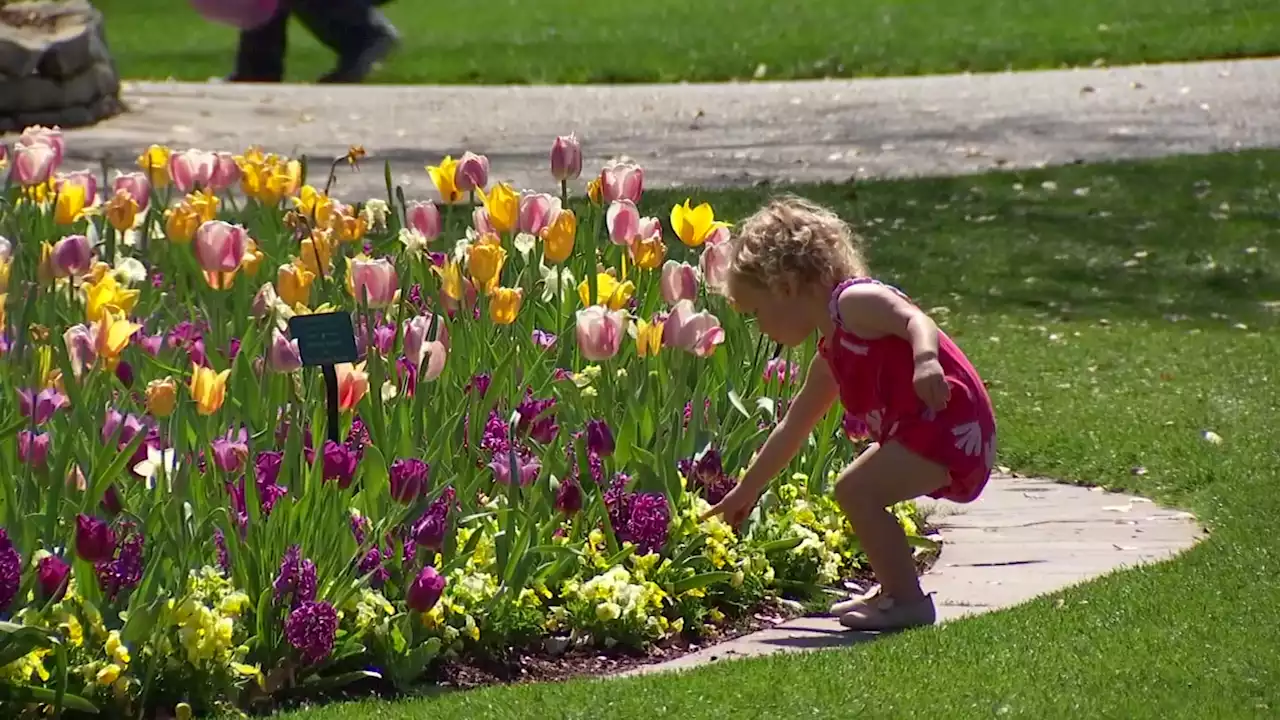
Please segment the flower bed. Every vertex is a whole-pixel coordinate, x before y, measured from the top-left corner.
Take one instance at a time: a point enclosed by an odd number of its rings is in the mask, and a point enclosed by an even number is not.
[[[362,161],[359,147],[323,168],[327,182],[307,185],[304,163],[251,148],[242,155],[151,147],[138,161],[139,170],[101,181],[88,171],[60,172],[64,141],[58,131],[32,127],[15,144],[0,216],[3,344],[0,467],[7,475],[0,503],[0,698],[27,713],[52,704],[115,715],[262,708],[370,679],[406,690],[448,658],[485,657],[543,645],[633,648],[701,632],[746,615],[772,596],[811,597],[860,568],[856,540],[825,491],[832,473],[856,451],[834,413],[740,531],[698,515],[727,492],[797,388],[797,363],[789,355],[776,359],[718,294],[729,257],[729,228],[707,204],[673,206],[668,225],[640,213],[644,171],[630,162],[611,163],[577,195],[582,153],[573,136],[556,139],[550,157],[559,196],[492,183],[486,158],[469,153],[428,168],[439,197],[410,202],[387,180],[387,197],[349,206],[326,193],[341,166]],[[321,368],[306,366],[290,319],[333,312],[351,318],[359,359],[335,365],[330,399]],[[918,536],[914,506],[903,503],[898,514],[910,533]]]

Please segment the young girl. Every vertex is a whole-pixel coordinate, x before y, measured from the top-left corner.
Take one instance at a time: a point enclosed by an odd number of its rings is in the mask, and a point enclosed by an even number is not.
[[[789,347],[803,343],[816,329],[821,335],[818,352],[791,407],[763,445],[740,484],[706,515],[722,514],[735,527],[744,520],[771,479],[788,464],[838,397],[849,414],[865,423],[874,442],[842,474],[835,485],[835,499],[847,515],[881,587],[877,595],[836,603],[830,610],[847,627],[860,630],[893,630],[935,623],[934,601],[921,590],[905,534],[887,508],[900,501],[926,496],[965,503],[975,500],[989,479],[995,455],[995,421],[991,402],[980,377],[958,347],[902,293],[869,277],[849,227],[832,212],[803,199],[792,197],[771,201],[741,225],[735,238],[727,291],[739,311],[755,315],[761,332]]]

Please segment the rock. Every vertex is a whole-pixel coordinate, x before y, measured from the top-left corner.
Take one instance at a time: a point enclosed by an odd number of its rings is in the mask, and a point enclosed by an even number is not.
[[[101,14],[85,0],[21,0],[0,5],[0,132],[19,131],[32,125],[58,126],[66,128],[90,125],[124,110],[119,98],[120,81],[106,42]]]

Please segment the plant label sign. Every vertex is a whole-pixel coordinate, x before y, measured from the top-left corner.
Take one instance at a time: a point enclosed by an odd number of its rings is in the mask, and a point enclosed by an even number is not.
[[[289,319],[289,329],[292,336],[298,343],[299,352],[304,366],[323,366],[356,361],[358,357],[354,334],[354,328],[350,314],[345,312],[333,312],[318,314],[299,315]]]

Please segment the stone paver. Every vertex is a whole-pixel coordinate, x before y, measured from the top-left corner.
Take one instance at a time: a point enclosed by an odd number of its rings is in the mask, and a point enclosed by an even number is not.
[[[546,159],[553,136],[574,131],[584,140],[589,174],[610,157],[626,153],[645,166],[648,186],[696,185],[717,186],[790,181],[842,181],[854,176],[954,175],[998,168],[1280,146],[1280,59],[1017,73],[799,82],[565,87],[557,86],[253,86],[189,83],[129,83],[123,95],[133,111],[91,128],[68,132],[71,164],[104,158],[126,166],[151,142],[235,151],[255,142],[277,151],[341,155],[351,143],[363,143],[377,163],[357,176],[343,175],[338,193],[351,201],[384,194],[381,159],[391,160],[395,179],[411,198],[428,195],[430,184],[422,166],[466,149],[489,154],[495,178],[509,179],[519,187],[550,189]]]
[[[984,496],[967,507],[938,501],[933,522],[939,527],[944,545],[937,564],[922,578],[926,591],[933,592],[942,622],[1018,604],[1036,597],[1119,569],[1166,559],[1194,545],[1204,534],[1191,514],[1158,506],[1149,500],[1045,480],[1004,477],[994,478]],[[640,668],[628,674],[648,673],[684,669],[723,660],[786,652],[845,646],[876,637],[872,634],[845,631],[834,618],[810,617],[794,620],[660,664]]]

